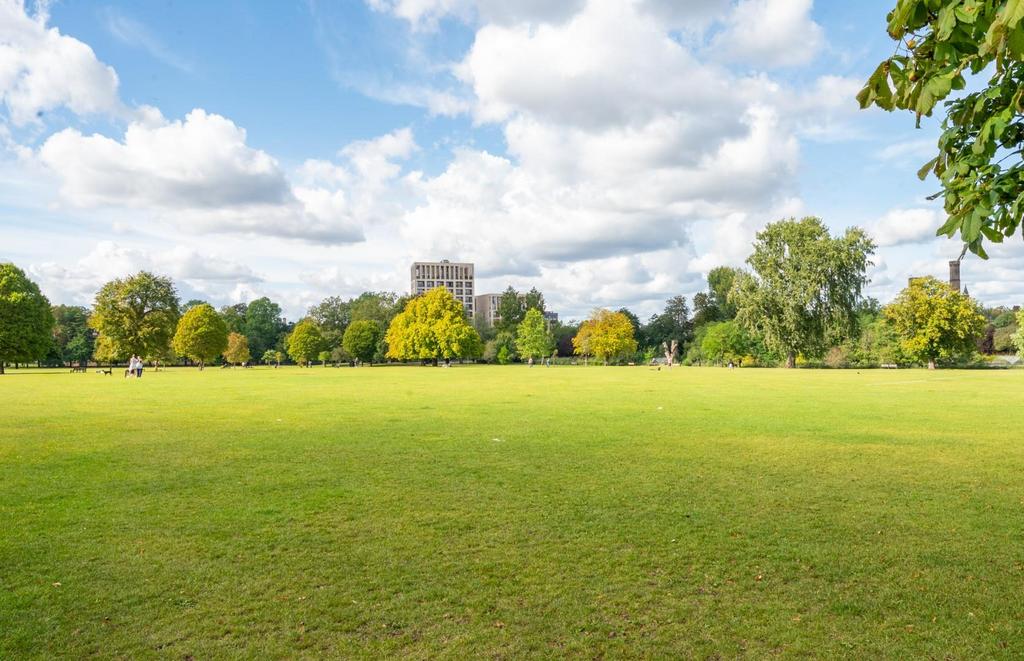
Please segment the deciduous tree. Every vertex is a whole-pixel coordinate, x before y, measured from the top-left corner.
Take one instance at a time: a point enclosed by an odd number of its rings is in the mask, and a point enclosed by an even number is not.
[[[945,283],[930,277],[915,279],[883,312],[900,337],[900,346],[908,354],[917,360],[927,363],[929,369],[935,369],[937,361],[954,359],[974,351],[976,338],[985,328],[985,319],[976,303],[967,296],[951,288]]]
[[[1024,310],[1022,310],[1017,313],[1017,324],[1018,330],[1011,337],[1012,341],[1016,348],[1018,355],[1024,358]]]
[[[745,356],[751,353],[752,341],[742,325],[734,321],[722,321],[708,325],[703,335],[701,346],[701,354],[704,359],[721,365],[729,362],[740,363]]]
[[[442,286],[410,300],[403,311],[393,319],[386,334],[388,357],[401,360],[431,360],[436,366],[438,359],[471,358],[481,355],[482,345],[479,336],[466,318],[463,306]]]
[[[517,330],[516,344],[519,354],[525,358],[539,358],[548,356],[554,348],[553,341],[542,313],[538,308],[531,308],[526,313]]]
[[[55,324],[53,328],[53,350],[58,360],[62,363],[76,363],[83,365],[92,357],[95,346],[95,331],[88,326],[89,311],[86,307],[76,306],[58,305],[52,307]]]
[[[247,337],[240,333],[230,333],[227,338],[227,348],[223,354],[226,361],[233,365],[237,365],[246,364],[251,359],[251,355]]]
[[[288,355],[300,365],[309,365],[319,354],[324,347],[323,339],[320,329],[314,321],[308,318],[299,322],[288,337],[286,342]]]
[[[820,219],[808,217],[798,221],[793,219],[771,223],[757,235],[753,254],[747,259],[755,274],[743,274],[736,279],[730,299],[737,308],[737,320],[754,333],[761,336],[769,348],[786,357],[786,367],[795,367],[797,354],[819,358],[829,346],[856,332],[858,307],[867,278],[866,271],[874,245],[864,232],[857,228],[848,229],[842,237],[833,238]]]
[[[579,331],[573,340],[574,352],[581,356],[592,356],[604,362],[637,352],[637,343],[634,336],[634,328],[630,320],[625,314],[604,309],[599,309],[594,311],[589,319],[581,324]]]
[[[275,346],[284,326],[284,322],[280,306],[266,297],[261,297],[250,302],[246,308],[243,334],[247,337],[250,350],[257,355],[261,355],[264,351]]]
[[[383,334],[381,327],[376,320],[363,319],[351,323],[345,331],[343,339],[342,346],[348,354],[363,363],[372,364],[378,345]]]
[[[206,363],[214,360],[228,348],[228,329],[224,320],[213,307],[207,304],[200,304],[187,311],[178,323],[172,342],[172,348],[177,355],[187,357],[196,362],[202,371]]]
[[[171,279],[143,271],[133,276],[108,282],[97,293],[90,324],[99,334],[104,343],[105,354],[112,360],[122,360],[134,354],[143,357],[165,356],[176,331],[179,318],[179,300]]]
[[[1024,184],[1022,154],[1024,143],[1024,105],[1021,93],[1024,77],[1024,0],[899,0],[888,16],[888,34],[898,43],[894,54],[879,65],[857,97],[862,107],[876,105],[886,110],[909,110],[919,118],[931,115],[936,105],[967,86],[967,76],[988,76],[987,81],[972,81],[972,91],[947,101],[937,156],[923,166],[918,174],[923,179],[933,173],[941,183],[947,220],[936,232],[952,237],[958,233],[971,251],[985,258],[984,238],[996,243],[1018,232],[1024,212]]]
[[[51,347],[53,340],[51,335],[54,324],[54,319],[49,302],[36,284],[29,279],[21,269],[10,263],[2,263],[0,267],[0,374],[4,373],[5,362],[24,362],[42,359]]]
[[[500,318],[496,326],[501,330],[514,332],[515,328],[522,320],[525,314],[526,309],[523,298],[511,285],[499,296],[497,311]]]

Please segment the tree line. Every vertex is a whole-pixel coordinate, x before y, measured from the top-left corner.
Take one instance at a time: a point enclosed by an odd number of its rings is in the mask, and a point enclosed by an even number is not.
[[[295,363],[301,365],[404,361],[479,360],[501,364],[556,358],[612,364],[660,361],[693,365],[870,367],[882,365],[966,365],[982,354],[1024,349],[1024,313],[1002,308],[984,309],[970,297],[933,278],[916,278],[886,307],[863,295],[875,245],[859,227],[833,237],[819,217],[772,222],[758,233],[745,269],[718,266],[707,275],[707,289],[694,295],[692,313],[684,295],[669,297],[663,310],[642,323],[629,309],[597,309],[584,321],[562,323],[545,319],[545,298],[539,290],[520,293],[510,286],[499,298],[495,323],[489,323],[483,310],[469,321],[461,303],[442,287],[412,298],[388,292],[366,292],[354,298],[330,297],[311,307],[304,318],[293,324],[284,319],[280,305],[266,297],[217,309],[198,299],[181,304],[172,280],[146,271],[106,283],[98,290],[92,308],[50,304],[34,282],[13,264],[0,264],[0,374],[6,363],[38,362],[48,365],[125,362],[133,354],[158,365],[184,362],[203,367],[216,362],[231,365]]]

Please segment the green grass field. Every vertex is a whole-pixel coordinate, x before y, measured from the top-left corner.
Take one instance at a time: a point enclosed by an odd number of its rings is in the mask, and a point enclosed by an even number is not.
[[[358,369],[148,370],[141,382],[90,374],[14,372],[0,378],[4,414],[0,438],[0,658],[105,657],[320,657],[837,657],[1021,658],[1024,650],[1024,371],[968,372],[587,368],[463,367],[444,369],[391,367]]]

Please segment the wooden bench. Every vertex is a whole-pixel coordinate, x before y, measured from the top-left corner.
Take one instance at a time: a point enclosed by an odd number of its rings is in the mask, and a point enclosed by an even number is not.
[[[85,366],[80,365],[78,366],[73,366],[70,368],[70,372],[73,373],[79,372],[84,373],[86,373],[87,369]]]

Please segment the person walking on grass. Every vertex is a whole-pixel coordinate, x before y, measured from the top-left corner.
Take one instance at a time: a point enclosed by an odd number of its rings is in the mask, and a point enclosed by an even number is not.
[[[132,355],[129,361],[129,365],[125,372],[125,378],[135,378],[136,363],[136,359],[135,355]]]
[[[136,356],[136,377],[141,379],[142,377],[143,369],[144,365],[143,361],[140,357]]]

